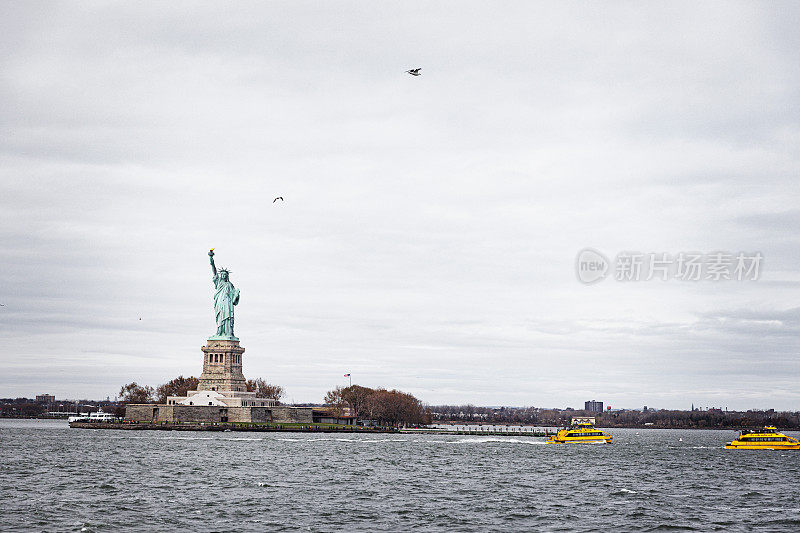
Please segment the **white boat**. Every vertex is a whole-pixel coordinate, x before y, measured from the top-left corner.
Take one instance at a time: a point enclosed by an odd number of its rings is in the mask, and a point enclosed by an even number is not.
[[[88,414],[82,414],[78,416],[69,417],[68,422],[114,422],[118,420],[118,418],[112,414],[104,412],[102,410]]]

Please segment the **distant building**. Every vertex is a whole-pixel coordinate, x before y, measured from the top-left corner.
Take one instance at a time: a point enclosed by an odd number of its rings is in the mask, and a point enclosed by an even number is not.
[[[643,412],[646,413],[648,412],[648,408],[645,404],[645,406],[643,406]]]
[[[345,408],[338,412],[332,408],[321,407],[323,408],[313,408],[312,413],[314,423],[334,424],[356,425],[356,418],[353,412],[349,408]]]
[[[603,412],[603,401],[598,402],[597,400],[585,401],[585,410],[591,412]]]
[[[55,401],[55,397],[54,395],[46,394],[36,395],[36,402],[39,403],[44,403],[48,404],[56,402]]]

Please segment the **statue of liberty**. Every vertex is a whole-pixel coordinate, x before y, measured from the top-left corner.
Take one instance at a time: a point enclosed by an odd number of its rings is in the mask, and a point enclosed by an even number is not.
[[[216,335],[211,339],[229,339],[238,340],[234,335],[234,306],[238,304],[239,300],[239,290],[235,288],[229,280],[229,271],[223,267],[218,271],[214,262],[214,253],[212,248],[209,253],[214,285],[216,290],[214,296],[214,305],[217,329]]]

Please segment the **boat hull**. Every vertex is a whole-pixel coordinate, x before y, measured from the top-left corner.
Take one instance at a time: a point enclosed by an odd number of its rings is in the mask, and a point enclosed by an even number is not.
[[[606,438],[575,438],[559,439],[551,438],[548,442],[552,443],[561,444],[576,443],[599,444],[610,444],[612,441],[612,437]]]

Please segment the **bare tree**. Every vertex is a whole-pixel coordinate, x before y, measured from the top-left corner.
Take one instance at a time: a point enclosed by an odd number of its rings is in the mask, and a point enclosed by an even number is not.
[[[337,415],[341,416],[345,408],[350,407],[357,418],[375,420],[385,425],[396,426],[406,424],[429,424],[431,420],[431,413],[423,407],[421,402],[412,395],[401,391],[393,390],[389,391],[383,388],[375,389],[355,385],[348,387],[339,387],[328,392],[325,397],[325,403],[332,408]]]
[[[132,382],[121,387],[119,396],[123,402],[132,403],[150,403],[153,401],[154,389],[149,386],[143,386],[139,385],[135,382]]]
[[[343,396],[343,387],[336,387],[336,388],[326,393],[324,400],[325,405],[332,408],[333,412],[336,416],[342,416],[345,408],[349,406]]]
[[[246,383],[247,390],[251,392],[256,392],[256,397],[262,398],[266,398],[274,400],[276,404],[280,404],[280,399],[285,395],[285,391],[282,386],[270,384],[261,378],[248,380]]]
[[[187,392],[191,390],[196,390],[199,384],[199,379],[193,376],[185,378],[182,375],[159,386],[155,391],[158,403],[165,403],[168,396],[186,396]]]
[[[367,411],[369,399],[375,392],[375,390],[370,388],[357,385],[352,385],[341,390],[342,399],[348,403],[353,412],[353,415],[359,418],[363,418],[367,416]]]

